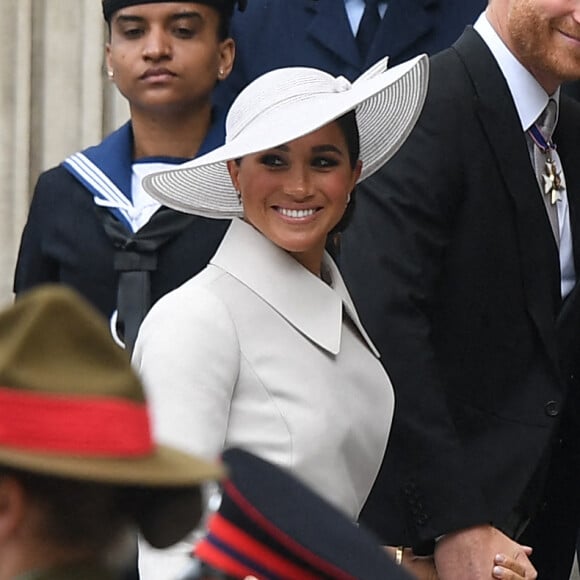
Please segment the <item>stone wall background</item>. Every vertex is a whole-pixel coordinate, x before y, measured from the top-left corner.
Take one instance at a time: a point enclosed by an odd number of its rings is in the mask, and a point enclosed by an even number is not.
[[[100,0],[1,0],[0,36],[4,48],[0,54],[0,305],[12,300],[13,273],[21,233],[25,222],[34,185],[41,172],[57,164],[73,152],[100,141],[104,135],[128,119],[128,110],[125,102],[108,80],[104,71],[104,48],[107,37],[107,29],[102,17]]]

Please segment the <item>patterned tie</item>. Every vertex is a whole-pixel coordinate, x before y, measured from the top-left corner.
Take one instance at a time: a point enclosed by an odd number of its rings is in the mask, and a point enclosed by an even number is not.
[[[551,98],[533,128],[529,132],[534,144],[533,148],[534,166],[539,185],[542,192],[544,201],[554,236],[558,246],[560,240],[557,202],[561,199],[565,184],[556,147],[552,141],[552,135],[555,128],[557,117],[557,103]]]
[[[381,21],[381,18],[378,7],[379,0],[365,0],[366,5],[356,36],[356,40],[362,60],[366,59],[370,46],[371,46],[378,27]]]

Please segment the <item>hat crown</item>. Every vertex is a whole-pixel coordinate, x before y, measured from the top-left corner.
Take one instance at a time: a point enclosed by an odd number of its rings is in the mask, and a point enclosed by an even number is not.
[[[146,176],[142,182],[145,190],[162,204],[182,212],[219,219],[243,216],[243,208],[230,176],[226,162],[286,144],[311,133],[354,110],[358,127],[362,168],[358,183],[374,173],[396,153],[412,129],[420,113],[427,93],[429,62],[425,54],[391,68],[387,68],[388,57],[380,60],[352,83],[341,77],[336,78],[326,72],[304,67],[292,67],[271,71],[254,80],[238,96],[231,107],[226,120],[226,143],[206,154],[175,168]]]
[[[232,105],[226,119],[226,143],[237,137],[256,120],[270,114],[275,115],[283,114],[285,108],[298,103],[309,103],[335,93],[345,92],[353,86],[345,77],[335,77],[321,70],[305,67],[288,67],[267,72],[242,90]],[[289,124],[293,121],[286,119]]]
[[[90,396],[111,397],[140,403],[145,400],[141,384],[132,369],[127,354],[114,343],[104,319],[83,299],[74,292],[61,285],[45,285],[21,295],[13,306],[0,314],[0,387],[56,395]]]

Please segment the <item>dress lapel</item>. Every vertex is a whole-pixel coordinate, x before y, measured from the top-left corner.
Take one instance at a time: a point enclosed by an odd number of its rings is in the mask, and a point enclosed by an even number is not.
[[[345,311],[357,329],[369,348],[377,358],[380,358],[380,354],[368,335],[361,322],[355,307],[337,266],[327,253],[324,260],[324,265],[330,277],[332,289],[341,297]]]
[[[478,115],[506,187],[507,192],[514,202],[516,226],[518,235],[524,286],[528,309],[553,360],[557,360],[554,336],[554,321],[560,302],[559,261],[557,248],[540,194],[529,156],[526,141],[506,82],[487,46],[473,29],[469,28],[454,45],[466,68],[473,84]],[[545,297],[551,297],[551,303],[547,301]]]
[[[341,341],[343,304],[348,314],[373,352],[378,354],[361,325],[353,305],[337,268],[329,257],[325,255],[325,266],[330,275],[332,287],[310,272],[286,252],[271,242],[251,226],[239,219],[234,219],[220,247],[212,259],[211,264],[227,272],[249,288],[299,331],[323,349],[334,355],[339,354]]]

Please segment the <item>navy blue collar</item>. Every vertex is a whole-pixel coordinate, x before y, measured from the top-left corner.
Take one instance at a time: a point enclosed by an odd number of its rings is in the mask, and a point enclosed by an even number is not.
[[[131,192],[134,138],[131,123],[127,123],[106,137],[101,143],[74,154],[63,161],[62,166],[68,171],[92,193],[98,205],[105,206],[130,228],[126,211],[131,205],[132,197]],[[200,156],[223,144],[225,139],[225,114],[214,109],[212,123],[196,156]],[[140,159],[137,163],[159,162],[179,164],[189,159],[169,157],[149,157]]]

